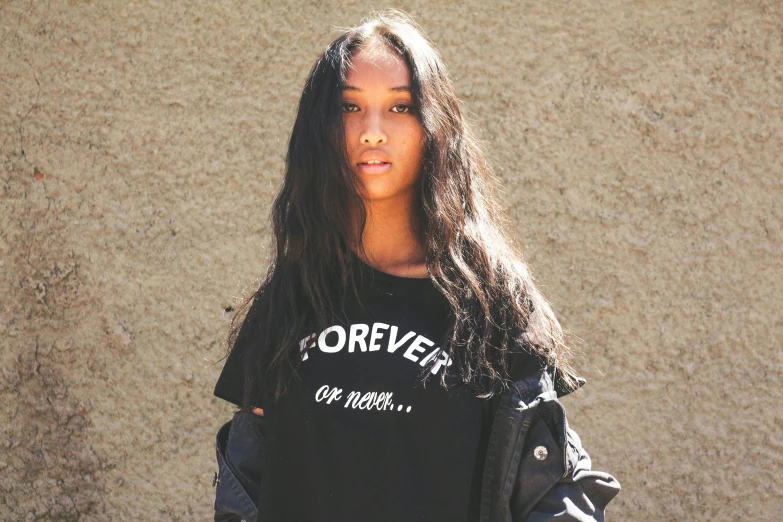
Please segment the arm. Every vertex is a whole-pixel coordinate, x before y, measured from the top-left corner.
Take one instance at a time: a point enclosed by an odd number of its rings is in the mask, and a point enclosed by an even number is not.
[[[606,506],[620,492],[620,484],[614,477],[605,472],[592,470],[590,457],[582,446],[580,438],[576,432],[568,427],[563,406],[556,400],[549,400],[538,404],[525,438],[519,470],[511,502],[514,522],[604,522]]]
[[[218,432],[216,439],[216,454],[219,470],[216,479],[216,487],[214,509],[214,522],[237,522],[241,519],[250,522],[258,522],[258,505],[263,473],[263,461],[266,443],[266,421],[264,416],[241,410],[234,415],[232,420],[224,424]]]
[[[570,471],[550,488],[535,505],[527,520],[531,522],[568,521],[591,521],[604,522],[606,506],[620,492],[620,484],[614,477],[604,472],[592,470],[590,457],[581,444],[581,440],[576,432],[568,428],[567,451]]]

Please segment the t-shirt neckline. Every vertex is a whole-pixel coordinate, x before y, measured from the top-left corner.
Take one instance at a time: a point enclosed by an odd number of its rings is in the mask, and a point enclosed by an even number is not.
[[[370,270],[373,273],[374,277],[385,282],[393,284],[397,284],[418,285],[427,283],[431,283],[431,279],[429,275],[425,277],[408,277],[391,274],[380,270],[367,263],[355,253],[351,252],[356,259],[360,263]]]

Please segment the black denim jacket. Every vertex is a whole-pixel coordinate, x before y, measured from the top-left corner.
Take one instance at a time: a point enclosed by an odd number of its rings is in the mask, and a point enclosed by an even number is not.
[[[568,427],[563,406],[557,398],[566,393],[555,388],[551,374],[543,370],[536,375],[517,381],[504,393],[493,398],[494,417],[484,466],[480,507],[480,522],[605,521],[605,507],[620,491],[620,483],[608,473],[591,470],[591,461],[576,432]],[[219,471],[216,475],[215,522],[275,522],[258,520],[258,499],[261,483],[261,468],[265,445],[266,419],[250,412],[240,411],[217,432],[216,451]]]

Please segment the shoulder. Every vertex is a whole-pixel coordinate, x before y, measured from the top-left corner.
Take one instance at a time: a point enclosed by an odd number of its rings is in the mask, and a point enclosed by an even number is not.
[[[518,348],[516,349],[510,349],[506,353],[506,361],[508,370],[509,378],[514,381],[537,377],[546,367],[542,357],[525,350]]]

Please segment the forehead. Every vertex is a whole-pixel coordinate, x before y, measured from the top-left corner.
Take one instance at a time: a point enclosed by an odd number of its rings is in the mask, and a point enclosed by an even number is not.
[[[379,45],[361,47],[352,55],[351,64],[346,73],[346,84],[358,87],[362,90],[386,86],[386,88],[410,85],[410,72],[406,63],[400,55],[385,46]]]

